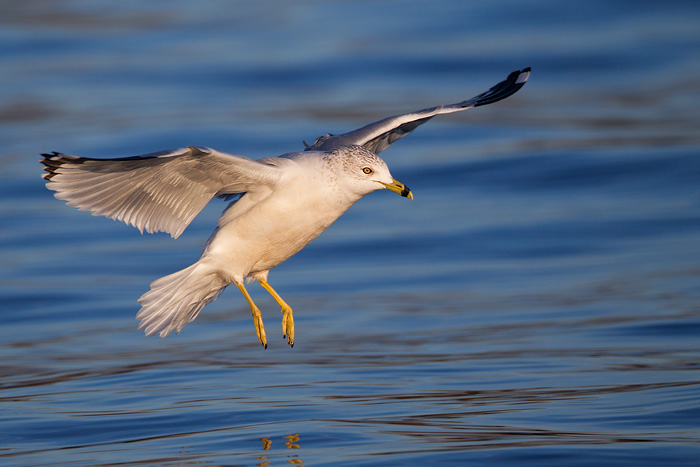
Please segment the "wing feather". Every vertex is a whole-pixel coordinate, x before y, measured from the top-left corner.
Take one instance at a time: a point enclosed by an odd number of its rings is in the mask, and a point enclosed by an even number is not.
[[[306,150],[312,150],[331,151],[343,146],[354,145],[361,145],[377,154],[386,149],[396,141],[402,138],[427,121],[437,115],[461,111],[471,108],[490,104],[506,98],[517,92],[525,84],[529,77],[531,69],[528,67],[524,69],[512,72],[506,79],[493,86],[487,91],[467,100],[454,104],[433,107],[411,113],[390,117],[370,124],[353,131],[338,135],[327,135],[317,138],[313,145],[307,146]]]
[[[133,157],[113,159],[97,159],[77,157],[58,153],[42,154],[47,188],[55,191],[55,197],[76,208],[125,222],[149,233],[164,231],[177,238],[192,220],[213,197],[254,191],[274,185],[280,177],[279,169],[272,164],[256,161],[243,156],[232,155],[205,148],[188,147],[180,149]]]

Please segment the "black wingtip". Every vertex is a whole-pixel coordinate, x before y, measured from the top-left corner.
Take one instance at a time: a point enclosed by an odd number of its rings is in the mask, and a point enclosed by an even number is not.
[[[47,161],[49,161],[53,160],[62,155],[61,153],[55,151],[51,153],[43,153],[39,154],[44,158],[39,161],[45,165]]]
[[[504,81],[498,83],[487,91],[476,97],[476,103],[472,104],[476,107],[490,104],[504,99],[512,95],[522,88],[529,78],[531,67],[527,67],[521,70],[517,70],[510,73]]]
[[[49,181],[56,175],[56,170],[61,167],[62,163],[60,160],[61,153],[55,151],[51,153],[41,153],[44,159],[40,159],[40,163],[44,165],[43,170],[47,172],[47,173],[42,174],[42,178]]]

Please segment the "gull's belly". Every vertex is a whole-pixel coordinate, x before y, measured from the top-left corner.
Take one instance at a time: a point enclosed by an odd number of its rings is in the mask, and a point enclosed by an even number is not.
[[[221,267],[234,277],[239,278],[268,270],[278,265],[298,252],[330,226],[352,203],[340,203],[323,196],[293,198],[283,197],[268,199],[258,204],[240,216],[220,228],[211,242],[206,255],[222,262]]]
[[[255,247],[251,249],[259,253],[251,255],[250,260],[255,262],[250,269],[249,274],[267,270],[278,265],[298,252],[329,227],[332,222],[336,220],[340,214],[331,218],[320,219],[311,212],[304,213],[298,212],[292,216],[281,212],[276,218],[278,222],[268,222],[254,233],[248,244]]]

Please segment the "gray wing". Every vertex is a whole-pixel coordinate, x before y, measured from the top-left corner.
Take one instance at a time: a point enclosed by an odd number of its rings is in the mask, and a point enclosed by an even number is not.
[[[55,197],[80,210],[89,210],[95,215],[101,215],[124,222],[151,233],[159,231],[170,233],[173,238],[177,238],[192,220],[213,197],[252,191],[274,185],[279,177],[279,169],[273,165],[258,162],[243,156],[232,155],[205,148],[189,147],[175,150],[119,159],[97,159],[77,157],[58,153],[42,154],[47,188],[55,191]]]
[[[396,141],[402,138],[433,117],[437,115],[461,111],[471,108],[490,104],[506,98],[517,92],[529,78],[531,67],[513,72],[503,81],[490,88],[489,90],[470,99],[454,104],[434,107],[407,114],[386,118],[345,134],[335,135],[328,134],[317,138],[313,145],[306,145],[306,150],[331,151],[339,147],[351,145],[361,145],[377,154],[386,149]]]

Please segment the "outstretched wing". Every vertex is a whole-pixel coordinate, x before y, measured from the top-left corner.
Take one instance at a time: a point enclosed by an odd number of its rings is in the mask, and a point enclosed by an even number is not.
[[[313,145],[307,145],[307,150],[331,151],[340,147],[350,145],[361,145],[377,154],[386,149],[396,141],[402,138],[433,117],[437,115],[461,111],[471,108],[490,104],[506,98],[517,92],[525,83],[529,77],[531,69],[528,67],[524,69],[512,72],[505,80],[495,85],[487,91],[472,98],[459,103],[434,107],[411,113],[387,118],[347,133],[338,135],[327,135],[317,138]]]
[[[47,188],[55,191],[55,197],[80,210],[89,210],[95,215],[101,215],[127,223],[150,233],[161,231],[170,233],[173,238],[177,238],[192,220],[213,197],[259,190],[274,185],[279,177],[279,169],[271,164],[261,163],[243,156],[232,155],[205,148],[189,147],[175,150],[119,159],[97,159],[77,157],[58,153],[42,154]]]

